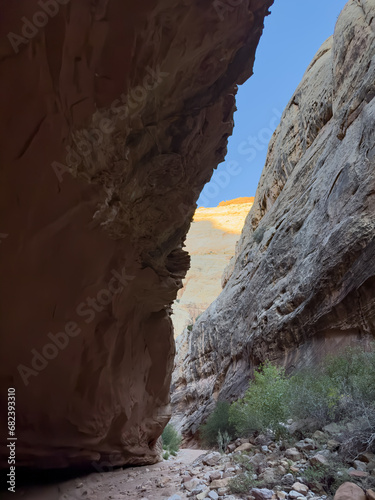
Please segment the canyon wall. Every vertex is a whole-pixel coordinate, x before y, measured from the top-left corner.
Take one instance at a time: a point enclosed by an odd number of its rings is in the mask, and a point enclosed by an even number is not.
[[[240,2],[201,0],[178,1],[70,0],[3,0],[0,9],[1,144],[0,203],[1,300],[0,427],[6,429],[7,389],[15,388],[16,406],[17,465],[44,468],[74,466],[154,463],[160,457],[158,438],[170,416],[169,393],[175,348],[170,308],[189,266],[189,256],[182,248],[200,192],[226,154],[227,138],[232,133],[236,88],[251,75],[256,49],[271,0],[247,0]],[[0,465],[7,468],[8,449],[1,448]]]
[[[254,205],[247,218],[236,252],[235,265],[224,274],[226,284],[222,293],[199,319],[191,332],[187,332],[180,341],[172,385],[173,421],[183,432],[187,441],[194,436],[201,423],[212,411],[218,399],[234,400],[244,393],[255,367],[267,359],[284,364],[289,371],[317,362],[326,352],[335,352],[341,346],[353,341],[371,339],[375,334],[375,41],[375,2],[371,0],[349,0],[337,22],[334,35],[324,43],[311,63],[282,116],[281,121],[271,140],[265,165],[256,194]]]
[[[254,198],[238,198],[238,199],[222,202],[216,207],[205,208],[201,207],[196,210],[185,243],[185,249],[191,257],[190,268],[183,282],[183,286],[178,292],[177,298],[173,305],[173,311],[172,318],[175,337],[179,336],[186,327],[193,325],[198,317],[202,314],[221,292],[221,275],[233,257],[236,244],[243,227],[246,216],[253,204]]]

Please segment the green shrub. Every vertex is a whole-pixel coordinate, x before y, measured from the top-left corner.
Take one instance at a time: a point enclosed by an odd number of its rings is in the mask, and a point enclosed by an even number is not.
[[[303,419],[312,418],[318,421],[322,425],[335,421],[338,416],[340,397],[340,393],[334,381],[328,376],[318,370],[314,372],[306,370],[290,378],[291,391],[289,400],[290,414],[293,419]]]
[[[266,362],[255,374],[244,397],[231,405],[225,402],[219,402],[213,413],[199,431],[202,439],[209,446],[219,445],[219,449],[225,449],[228,438],[247,436],[255,432],[273,431],[277,438],[286,434],[285,422],[290,418],[296,420],[313,418],[317,423],[317,428],[332,422],[352,421],[350,435],[342,438],[342,448],[347,455],[355,455],[358,451],[375,450],[375,343],[372,352],[365,352],[359,348],[349,348],[337,356],[328,357],[317,367],[304,370],[288,378],[283,369]]]
[[[168,457],[170,453],[175,456],[180,447],[181,443],[181,437],[172,424],[167,424],[162,434],[162,438],[163,448],[168,453]]]
[[[369,406],[375,402],[375,352],[365,352],[359,348],[348,348],[337,356],[329,356],[314,370],[304,370],[290,379],[292,389],[290,402],[291,414],[292,418],[313,418],[319,421],[322,425],[332,422],[353,418],[361,414],[361,410],[357,410],[359,406]]]
[[[375,343],[372,352],[366,352],[357,347],[353,348],[347,348],[341,355],[328,357],[324,368],[325,373],[333,380],[340,393],[355,400],[365,401],[371,403],[375,401]]]
[[[170,455],[168,451],[164,451],[163,454],[163,459],[168,460],[168,459]]]
[[[229,481],[229,488],[232,493],[236,494],[249,493],[252,488],[256,487],[257,483],[254,479],[252,473],[244,472],[246,473],[241,473]]]
[[[230,405],[228,402],[218,401],[216,406],[213,412],[207,420],[205,424],[200,427],[200,437],[203,442],[208,446],[214,446],[218,443],[219,431],[223,437],[226,432],[230,440],[234,435],[234,427],[229,422],[229,411]]]
[[[249,388],[246,392],[244,398],[232,404],[229,414],[229,422],[233,424],[239,436],[240,435],[248,435],[256,431],[262,431],[272,430],[278,437],[286,431],[282,424],[289,416],[290,383],[285,374],[284,370],[266,362],[255,374],[254,381],[251,382]]]

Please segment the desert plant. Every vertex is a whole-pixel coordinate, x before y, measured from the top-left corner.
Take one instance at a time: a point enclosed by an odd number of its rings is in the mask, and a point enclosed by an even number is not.
[[[222,453],[224,453],[231,439],[227,431],[225,430],[223,433],[219,430],[217,438],[218,448],[219,446],[219,451]]]
[[[249,493],[250,489],[256,487],[258,484],[257,480],[254,477],[254,472],[252,464],[249,461],[249,455],[245,453],[241,453],[234,456],[234,462],[240,466],[241,473],[237,475],[237,476],[230,480],[229,487],[231,492],[237,494]]]
[[[375,452],[375,403],[357,402],[355,409],[352,404],[351,411],[356,413],[356,418],[350,422],[350,428],[342,432],[340,437],[342,442],[340,451],[342,455],[354,459],[358,454],[360,452],[366,451]]]
[[[229,414],[229,422],[233,424],[239,435],[247,435],[257,431],[265,432],[269,430],[273,431],[278,438],[285,433],[285,428],[282,424],[289,416],[289,403],[290,384],[283,369],[266,362],[255,374],[254,381],[251,382],[249,388],[246,392],[244,398],[232,404]]]
[[[317,369],[313,371],[309,370],[305,370],[290,378],[290,386],[291,388],[289,402],[290,411],[289,412],[293,419],[301,419],[312,418],[318,421],[322,426],[335,420],[338,416],[339,404],[341,396],[339,391],[334,381],[328,376]]]
[[[162,434],[162,438],[163,448],[169,454],[175,455],[179,449],[181,442],[181,437],[172,424],[167,424]]]
[[[249,493],[252,488],[256,487],[257,483],[254,479],[253,474],[246,472],[245,473],[241,473],[236,476],[230,480],[229,485],[230,491],[235,494]]]
[[[362,412],[357,408],[365,406],[369,408],[375,401],[375,352],[366,352],[358,348],[348,348],[339,355],[327,357],[315,370],[307,369],[292,377],[290,381],[292,388],[290,404],[292,416],[296,418],[314,418],[322,424],[354,418]]]
[[[311,465],[305,470],[303,474],[307,485],[313,489],[321,487],[329,494],[334,495],[339,486],[345,482],[350,481],[351,479],[344,464],[336,460],[331,460],[325,465],[321,464]]]
[[[217,445],[219,432],[220,432],[222,436],[226,433],[230,440],[234,435],[234,427],[229,422],[229,413],[230,403],[223,401],[218,401],[216,407],[212,414],[210,415],[205,424],[200,427],[200,437],[205,444],[209,446],[213,446]]]

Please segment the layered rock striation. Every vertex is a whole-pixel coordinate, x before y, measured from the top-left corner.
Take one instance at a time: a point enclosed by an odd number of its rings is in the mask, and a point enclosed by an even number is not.
[[[173,379],[173,404],[176,423],[188,439],[194,436],[201,422],[209,415],[218,399],[232,400],[242,395],[256,366],[267,359],[282,363],[290,370],[318,361],[325,353],[334,351],[342,344],[375,335],[375,22],[375,3],[367,0],[348,1],[337,22],[334,35],[324,43],[313,60],[282,116],[281,122],[270,142],[267,159],[256,194],[254,205],[247,218],[236,252],[235,265],[225,275],[226,287],[181,342]]]
[[[6,429],[7,387],[15,388],[16,401],[17,466],[47,467],[155,463],[159,458],[158,438],[170,416],[169,393],[175,347],[169,310],[189,266],[189,255],[181,249],[201,190],[226,152],[227,137],[232,133],[236,88],[251,75],[256,49],[271,0],[249,0],[234,3],[204,1],[148,0],[141,2],[119,0],[69,1],[5,0],[1,6],[0,46],[1,110],[1,226],[1,360],[0,364],[1,428]],[[8,449],[1,449],[0,465],[7,468]]]

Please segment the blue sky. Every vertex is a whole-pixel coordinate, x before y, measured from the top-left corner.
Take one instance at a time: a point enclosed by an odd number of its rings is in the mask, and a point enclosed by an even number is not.
[[[280,116],[301,80],[304,73],[322,43],[333,34],[336,21],[347,0],[275,0],[275,4],[271,7],[271,15],[266,18],[264,31],[257,50],[253,76],[245,84],[240,87],[237,96],[237,110],[235,114],[235,126],[233,134],[229,139],[228,152],[225,162],[221,163],[209,183],[205,187],[198,202],[198,206],[215,206],[222,201],[244,196],[254,196],[265,161],[270,136],[280,121]]]

